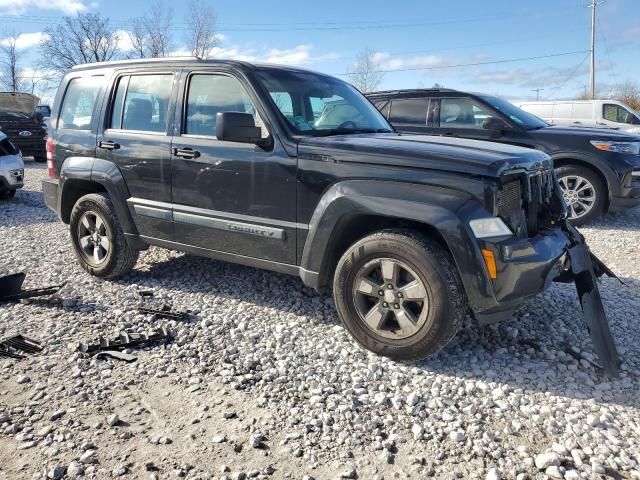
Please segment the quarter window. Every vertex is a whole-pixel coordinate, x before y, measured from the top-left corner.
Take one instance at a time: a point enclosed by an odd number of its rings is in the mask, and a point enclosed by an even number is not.
[[[117,129],[154,132],[165,132],[169,101],[173,80],[173,74],[159,74],[155,75],[137,75],[120,77],[118,83],[113,103],[110,128]]]
[[[391,101],[391,109],[389,121],[394,125],[399,127],[408,126],[415,126],[426,127],[427,111],[427,98],[415,98],[413,99],[399,99]]]
[[[463,128],[478,129],[482,128],[483,122],[493,115],[489,112],[469,98],[444,98],[441,100],[440,113],[440,127],[447,128]]]
[[[58,120],[57,127],[61,129],[84,130],[90,130],[93,121],[94,109],[100,87],[104,78],[103,76],[90,76],[92,77],[74,78],[69,82],[61,108]]]
[[[184,133],[188,134],[209,136],[216,137],[216,119],[217,113],[230,112],[250,113],[256,118],[256,111],[245,90],[236,78],[225,75],[197,74],[191,76],[186,107],[186,119]],[[281,97],[284,106],[289,103],[285,97]],[[256,125],[261,127],[261,122],[256,119]]]

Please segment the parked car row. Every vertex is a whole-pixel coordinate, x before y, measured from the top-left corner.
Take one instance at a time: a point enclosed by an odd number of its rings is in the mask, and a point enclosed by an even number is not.
[[[295,68],[226,61],[173,58],[82,65],[71,70],[62,80],[53,105],[47,141],[48,177],[42,184],[45,202],[69,227],[71,243],[80,266],[94,276],[112,279],[133,269],[140,251],[152,245],[299,276],[305,284],[320,291],[332,291],[340,318],[357,341],[370,350],[395,358],[417,358],[440,351],[457,333],[467,312],[485,323],[506,319],[528,298],[541,292],[554,280],[569,281],[578,266],[582,275],[593,277],[608,270],[599,263],[593,267],[583,239],[565,219],[566,209],[550,156],[545,151],[496,141],[501,135],[535,139],[545,135],[573,146],[563,130],[548,129],[545,122],[497,99],[481,99],[450,91],[427,91],[400,97],[401,92],[372,95],[384,115],[353,86],[334,77]],[[627,164],[627,157],[618,149],[633,148],[635,137],[583,136],[586,163],[602,153],[614,164]],[[577,194],[590,187],[592,197],[580,196],[584,209],[611,207],[598,192],[598,176],[574,174],[589,182],[588,188],[567,180]],[[618,359],[603,314],[594,333],[612,353],[606,358]],[[592,290],[579,293],[597,299],[597,281],[581,282]],[[461,138],[470,132],[481,132],[484,141]],[[629,195],[623,180],[615,195]],[[570,255],[580,258],[573,271]]]
[[[505,100],[494,96],[463,92],[447,89],[423,89],[419,90],[402,90],[372,93],[368,97],[390,122],[400,132],[482,140],[531,148],[544,152],[553,160],[560,186],[569,211],[569,217],[575,225],[583,225],[606,212],[615,212],[640,204],[640,137],[631,134],[609,130],[552,126],[540,118],[517,107]]]

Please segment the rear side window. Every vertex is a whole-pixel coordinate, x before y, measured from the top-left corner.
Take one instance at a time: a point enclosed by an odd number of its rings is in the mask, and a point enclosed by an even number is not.
[[[402,127],[403,126],[426,126],[427,112],[427,98],[415,98],[413,99],[399,99],[391,101],[391,109],[389,121],[394,125]]]
[[[119,77],[113,101],[110,128],[117,129],[163,133],[166,132],[166,125],[169,103],[173,81],[173,74],[156,74],[152,75],[136,75]]]
[[[74,78],[69,83],[61,107],[57,124],[57,128],[62,129],[85,130],[90,130],[93,122],[94,109],[99,90],[103,82],[104,76],[92,76],[90,77]]]

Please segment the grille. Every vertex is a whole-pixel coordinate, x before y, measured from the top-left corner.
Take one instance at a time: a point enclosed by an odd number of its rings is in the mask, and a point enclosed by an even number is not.
[[[523,226],[525,221],[522,201],[522,189],[520,180],[513,180],[503,185],[498,194],[498,214],[519,238],[523,232]]]
[[[549,219],[560,214],[557,206],[558,202],[554,202],[554,196],[556,179],[552,169],[546,169],[523,175],[518,179],[505,183],[498,192],[498,214],[519,238],[534,235],[538,232],[541,224],[546,224]]]

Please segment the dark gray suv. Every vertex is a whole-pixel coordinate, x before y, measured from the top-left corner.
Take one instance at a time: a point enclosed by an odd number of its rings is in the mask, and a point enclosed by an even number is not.
[[[543,291],[554,280],[571,280],[572,252],[582,251],[581,271],[595,276],[582,236],[565,221],[565,209],[548,155],[534,150],[471,140],[398,135],[370,102],[348,83],[316,72],[279,66],[177,58],[95,64],[77,67],[63,78],[53,106],[47,146],[49,178],[43,182],[45,201],[69,227],[75,254],[81,266],[92,275],[109,278],[125,274],[134,267],[140,251],[153,245],[300,276],[305,284],[321,291],[332,291],[340,318],[351,333],[367,349],[396,358],[415,358],[438,352],[456,334],[467,311],[484,322],[505,319],[529,297]],[[325,110],[340,101],[340,111]],[[585,288],[596,290],[594,281]]]

